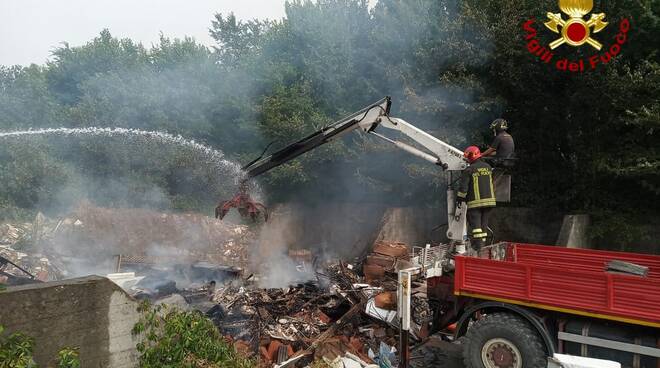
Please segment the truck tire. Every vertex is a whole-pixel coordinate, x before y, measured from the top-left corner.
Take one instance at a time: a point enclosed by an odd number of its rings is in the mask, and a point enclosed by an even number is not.
[[[509,313],[492,313],[475,322],[467,331],[463,345],[463,358],[466,368],[547,368],[547,353],[541,337],[527,321],[520,317]]]

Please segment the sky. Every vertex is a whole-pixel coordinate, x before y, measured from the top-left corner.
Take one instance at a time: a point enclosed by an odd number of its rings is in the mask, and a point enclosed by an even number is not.
[[[0,0],[0,65],[15,65],[44,64],[50,56],[51,51],[65,41],[74,46],[81,45],[95,37],[104,28],[108,28],[115,37],[127,37],[143,43],[147,47],[158,41],[160,32],[169,37],[191,36],[203,44],[212,45],[212,40],[208,34],[208,29],[215,13],[227,14],[232,11],[240,19],[266,18],[279,19],[284,16],[284,0],[89,0]]]

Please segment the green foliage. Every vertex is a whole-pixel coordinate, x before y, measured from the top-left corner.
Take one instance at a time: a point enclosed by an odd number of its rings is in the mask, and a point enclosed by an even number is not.
[[[113,37],[106,28],[93,41],[82,47],[70,47],[67,43],[53,52],[54,60],[48,64],[49,68],[46,80],[50,89],[61,103],[69,106],[79,101],[84,92],[81,88],[85,81],[99,74],[128,71],[145,63],[147,56],[146,50],[140,45],[135,43],[129,39],[118,39]]]
[[[271,21],[250,20],[245,22],[238,20],[232,12],[226,18],[221,14],[216,14],[210,30],[211,37],[215,39],[218,45],[214,48],[223,66],[234,67],[238,66],[237,63],[243,61],[246,56],[260,50],[269,30],[278,23]]]
[[[414,0],[379,0],[371,10],[366,0],[287,1],[285,19],[240,21],[232,14],[214,16],[209,29],[216,44],[211,50],[190,39],[174,40],[163,37],[150,50],[128,39],[117,39],[106,30],[82,47],[60,46],[46,66],[0,67],[0,130],[52,126],[121,126],[180,133],[220,148],[236,161],[247,162],[259,154],[267,143],[274,142],[273,150],[386,95],[394,96],[393,113],[459,148],[490,143],[488,123],[496,117],[508,118],[520,158],[514,173],[514,205],[593,213],[599,218],[598,212],[657,214],[660,191],[660,137],[660,56],[656,42],[660,35],[660,0],[598,2],[595,7],[607,14],[610,25],[596,37],[608,45],[614,37],[620,18],[632,19],[632,32],[617,59],[586,73],[562,73],[536,59],[526,48],[522,23],[534,17],[543,44],[555,37],[540,24],[546,13],[557,8],[556,1]],[[226,195],[222,190],[208,190],[209,179],[191,158],[164,147],[148,149],[157,160],[146,158],[144,165],[132,164],[115,152],[121,144],[104,148],[81,144],[68,153],[40,155],[41,144],[5,153],[6,141],[0,139],[0,204],[12,216],[44,206],[61,207],[62,197],[101,180],[99,174],[128,182],[142,194],[146,187],[156,188],[167,197],[155,206],[198,210]],[[354,135],[309,153],[261,178],[271,202],[291,199],[373,201],[391,205],[441,205],[443,174],[437,169],[382,143]],[[555,58],[583,59],[594,54],[590,47],[556,49]],[[98,197],[107,204],[122,202],[105,194]],[[154,201],[130,200],[126,202],[152,206]]]
[[[80,362],[79,353],[79,348],[72,348],[66,347],[58,352],[57,368],[81,368]]]
[[[9,335],[4,334],[4,327],[0,325],[0,368],[37,368],[37,364],[33,361],[34,339],[20,332],[16,332]],[[57,359],[57,368],[80,368],[79,349],[75,348],[65,347],[58,352]],[[4,286],[0,285],[0,292]]]
[[[621,209],[636,207],[644,211],[658,211],[647,200],[658,195],[646,189],[643,183],[660,183],[660,176],[651,172],[660,160],[657,149],[658,133],[652,112],[658,107],[657,93],[660,86],[657,74],[660,70],[656,53],[634,38],[658,32],[657,25],[641,29],[637,22],[645,23],[649,5],[657,9],[658,2],[602,4],[604,10],[610,17],[610,27],[597,37],[608,42],[614,37],[620,17],[630,16],[634,24],[629,43],[624,45],[621,55],[613,62],[598,70],[578,74],[557,72],[552,66],[537,62],[527,51],[520,40],[510,34],[520,34],[520,24],[535,15],[540,15],[557,4],[542,2],[532,4],[506,1],[494,8],[475,6],[472,11],[475,18],[486,19],[492,40],[497,46],[484,73],[480,70],[473,71],[480,79],[497,88],[492,89],[506,104],[502,114],[512,122],[514,135],[517,139],[519,156],[523,159],[517,169],[515,193],[518,203],[572,210],[597,211],[604,208]],[[566,57],[572,59],[590,57],[591,50],[564,48],[556,51],[555,59]],[[540,35],[543,28],[538,22]]]
[[[151,306],[146,300],[139,306],[138,310],[141,314],[141,318],[133,329],[133,333],[141,337],[142,341],[137,345],[137,349],[140,354],[140,367],[147,368],[182,368],[222,367],[233,368],[244,368],[256,366],[254,362],[238,354],[232,345],[223,338],[210,320],[196,311],[182,311],[162,305]]]
[[[13,333],[7,336],[3,335],[4,329],[1,325],[0,328],[0,368],[35,368],[37,367],[32,357],[34,346],[34,339],[31,338],[21,333]]]

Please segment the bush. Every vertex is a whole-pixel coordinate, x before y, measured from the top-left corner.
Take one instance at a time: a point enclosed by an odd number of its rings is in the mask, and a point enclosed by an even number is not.
[[[72,348],[66,347],[58,352],[58,359],[57,368],[80,368],[79,349],[77,348]]]
[[[142,337],[142,341],[137,344],[137,349],[140,354],[140,368],[165,368],[169,367],[202,368],[213,368],[218,367],[236,368],[253,367],[257,365],[251,360],[238,354],[232,345],[225,340],[210,320],[198,312],[187,312],[161,305],[153,306],[144,301],[137,310],[141,313],[141,318],[133,329],[133,333]]]
[[[21,333],[13,333],[7,336],[3,336],[4,327],[0,325],[0,368],[36,368],[37,366],[33,359],[34,339]]]
[[[33,361],[34,339],[22,333],[18,332],[13,333],[7,336],[3,336],[4,327],[0,325],[0,368],[38,368],[37,364]],[[79,349],[66,347],[58,352],[57,361],[57,368],[80,368]],[[0,291],[5,287],[0,284]]]

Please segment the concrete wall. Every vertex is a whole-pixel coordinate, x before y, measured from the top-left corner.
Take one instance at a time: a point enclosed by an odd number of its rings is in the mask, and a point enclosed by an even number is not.
[[[380,205],[351,203],[329,203],[321,205],[311,206],[296,204],[283,206],[274,212],[272,221],[276,222],[278,216],[285,217],[291,229],[287,246],[294,248],[313,248],[320,243],[344,256],[357,256],[364,253],[365,248],[371,246],[375,240],[399,241],[411,245],[422,246],[428,242],[446,241],[446,208],[400,207],[386,208]],[[496,240],[504,240],[551,245],[555,244],[562,222],[562,215],[554,214],[544,210],[508,207],[497,207],[491,219],[491,227],[495,232]]]
[[[556,244],[561,246],[565,246],[569,248],[591,248],[591,244],[588,232],[591,221],[589,215],[581,214],[577,215],[566,215],[563,220]]]
[[[383,215],[378,234],[375,240],[380,240],[398,242],[402,242],[411,246],[423,246],[428,243],[436,243],[442,241],[446,238],[447,226],[440,226],[447,221],[447,214],[439,209],[410,207],[392,207],[387,209]]]
[[[546,210],[515,207],[506,207],[500,206],[495,209],[490,222],[490,226],[495,233],[495,237],[496,241],[507,241],[548,245],[552,245],[556,243],[557,239],[562,223],[563,216]]]
[[[313,206],[293,203],[284,205],[274,208],[266,227],[275,229],[281,233],[279,237],[286,247],[293,249],[307,249],[322,250],[343,257],[349,258],[359,256],[367,244],[373,244],[386,208],[381,205],[330,202]]]
[[[374,204],[346,203],[331,202],[314,206],[298,204],[287,204],[273,214],[273,222],[279,216],[285,217],[290,223],[290,230],[287,245],[292,248],[330,248],[341,256],[347,257],[360,256],[377,239],[400,241],[410,245],[422,246],[429,241],[434,242],[445,240],[446,224],[446,208],[402,207],[387,208]],[[551,245],[558,244],[588,244],[588,229],[585,223],[577,221],[581,226],[578,231],[572,231],[573,235],[570,239],[560,234],[565,213],[547,210],[504,206],[498,206],[493,213],[490,226],[495,231],[495,240]],[[639,237],[624,244],[604,239],[591,242],[592,248],[655,254],[660,254],[660,220],[651,218],[648,222],[644,237]],[[568,218],[575,220],[585,219],[579,216]],[[572,241],[579,232],[580,240]],[[564,229],[578,229],[573,226]]]
[[[96,276],[91,276],[69,280],[12,287],[0,293],[0,323],[10,332],[19,331],[35,338],[35,359],[41,368],[52,365],[59,351],[64,347],[79,347],[82,367],[99,368],[103,367],[116,368],[137,367],[137,353],[135,349],[136,342],[131,334],[131,330],[138,319],[137,302],[108,279]]]

